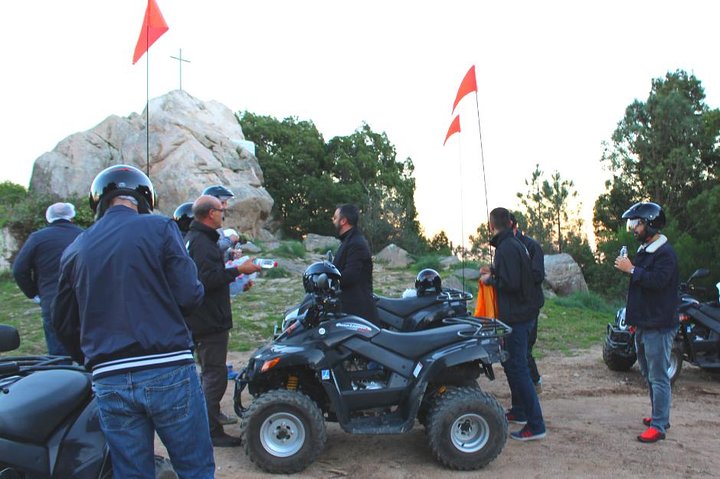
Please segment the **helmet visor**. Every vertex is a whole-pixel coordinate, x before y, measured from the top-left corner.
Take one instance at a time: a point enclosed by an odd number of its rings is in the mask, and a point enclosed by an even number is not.
[[[631,232],[633,232],[638,225],[642,223],[642,220],[639,218],[635,218],[631,219],[627,219],[627,230]]]

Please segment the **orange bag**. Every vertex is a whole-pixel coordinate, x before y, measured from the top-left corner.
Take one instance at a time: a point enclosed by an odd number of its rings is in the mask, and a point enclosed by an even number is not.
[[[498,307],[497,306],[496,290],[494,286],[486,285],[481,281],[479,281],[478,288],[476,310],[475,308],[474,317],[497,318]]]

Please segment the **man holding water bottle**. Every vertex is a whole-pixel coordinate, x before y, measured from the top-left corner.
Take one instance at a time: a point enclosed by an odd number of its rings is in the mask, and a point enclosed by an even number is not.
[[[639,366],[648,384],[652,412],[651,417],[645,417],[642,421],[648,429],[637,437],[640,442],[650,443],[665,439],[667,430],[670,426],[671,388],[668,371],[673,340],[679,325],[677,316],[679,276],[677,257],[666,236],[660,233],[666,222],[665,214],[658,204],[650,202],[641,202],[635,204],[623,214],[622,218],[627,220],[627,227],[641,244],[632,262],[627,256],[627,249],[624,245],[615,261],[615,267],[621,271],[631,275],[626,306],[626,324],[636,327],[635,342]]]

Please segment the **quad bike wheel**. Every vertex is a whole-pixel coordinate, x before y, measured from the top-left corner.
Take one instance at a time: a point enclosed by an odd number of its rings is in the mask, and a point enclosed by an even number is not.
[[[451,388],[435,399],[432,409],[428,414],[426,427],[430,448],[435,458],[447,468],[461,470],[473,470],[481,468],[489,463],[499,455],[507,441],[508,425],[503,409],[493,395],[482,392],[479,388],[467,387]]]
[[[683,355],[680,349],[673,347],[670,357],[670,364],[668,370],[668,375],[670,379],[670,383],[673,384],[679,376],[682,368],[683,362]]]
[[[309,397],[297,391],[285,390],[272,390],[256,398],[243,416],[241,426],[241,435],[246,454],[252,462],[267,472],[287,474],[299,472],[303,470],[316,459],[323,449],[327,438],[325,424],[321,410]]]
[[[637,359],[635,354],[629,356],[623,356],[614,351],[606,342],[603,348],[603,360],[609,369],[613,371],[620,371],[618,372],[628,371],[635,363]]]

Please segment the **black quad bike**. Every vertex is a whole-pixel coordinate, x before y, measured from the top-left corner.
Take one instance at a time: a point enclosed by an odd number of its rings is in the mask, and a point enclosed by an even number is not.
[[[90,375],[83,367],[70,364],[70,358],[61,356],[1,356],[0,361],[0,479],[112,479],[112,470],[108,447],[103,433],[100,427],[97,406],[92,392]],[[0,352],[11,351],[19,347],[20,341],[16,328],[0,324]],[[156,478],[168,479],[177,477],[168,459],[155,456]]]
[[[312,264],[305,273],[302,281],[313,302],[304,305],[294,319],[273,341],[257,350],[236,380],[234,400],[236,413],[242,418],[241,433],[246,454],[260,469],[275,473],[291,473],[303,470],[319,456],[326,441],[325,421],[338,422],[343,430],[352,434],[401,434],[413,429],[416,417],[425,428],[432,454],[442,464],[450,469],[471,470],[481,468],[496,458],[506,443],[508,426],[503,409],[493,396],[481,390],[476,379],[483,373],[490,379],[494,378],[492,364],[505,359],[500,340],[511,329],[500,321],[469,316],[446,318],[443,325],[428,330],[406,333],[381,329],[360,317],[338,313],[339,272],[328,261]],[[247,388],[254,399],[247,409],[241,402],[241,393]]]
[[[609,369],[615,371],[627,371],[634,365],[637,359],[634,336],[635,329],[625,323],[625,307],[618,309],[614,323],[609,323],[607,327],[607,334],[603,349],[603,360]],[[680,284],[679,292],[680,302],[678,309],[681,326],[674,341],[668,373],[672,384],[679,376],[684,358],[689,358],[693,341],[686,332],[688,320],[683,317],[683,312],[688,306],[699,304],[698,295],[703,292],[704,288],[695,285],[694,280],[709,276],[709,270],[702,268],[697,270],[689,277],[687,281]]]

